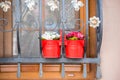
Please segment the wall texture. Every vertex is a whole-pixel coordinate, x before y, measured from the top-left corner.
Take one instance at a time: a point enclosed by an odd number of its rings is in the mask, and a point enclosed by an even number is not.
[[[104,23],[103,38],[103,42],[101,51],[102,63],[101,62],[102,68],[102,79],[100,80],[120,80],[120,0],[103,0],[103,11]]]

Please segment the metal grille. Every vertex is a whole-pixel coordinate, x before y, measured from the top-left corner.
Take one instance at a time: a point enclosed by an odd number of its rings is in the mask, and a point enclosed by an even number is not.
[[[86,50],[88,39],[88,29],[89,31],[88,23],[89,25],[88,14],[89,13],[88,4],[89,0],[86,0],[86,23],[86,38],[85,50],[85,54],[83,59],[71,59],[65,58],[63,54],[65,53],[64,50],[64,46],[62,43],[61,52],[61,58],[57,59],[46,59],[42,57],[41,40],[42,28],[43,30],[44,25],[46,26],[44,30],[59,30],[60,28],[63,30],[63,34],[62,36],[64,36],[64,32],[68,30],[75,30],[73,26],[76,25],[76,21],[79,21],[82,25],[83,23],[80,19],[76,19],[74,15],[75,14],[74,10],[70,7],[69,2],[70,4],[70,0],[59,0],[61,5],[60,8],[60,10],[55,12],[54,14],[50,13],[49,16],[47,13],[45,16],[45,20],[41,20],[43,19],[43,7],[42,5],[44,0],[35,0],[38,5],[36,6],[35,11],[29,11],[27,7],[26,5],[25,7],[23,0],[13,0],[13,7],[15,7],[15,9],[13,13],[14,17],[14,25],[12,30],[8,30],[11,31],[15,30],[14,32],[16,39],[15,38],[17,45],[17,51],[14,52],[19,55],[17,56],[19,57],[9,58],[0,58],[0,63],[17,63],[18,65],[18,73],[17,75],[19,79],[20,75],[20,64],[23,63],[39,63],[40,65],[40,71],[39,71],[41,78],[43,74],[42,65],[44,63],[60,63],[62,66],[61,72],[61,76],[64,77],[65,75],[64,67],[64,63],[68,63],[77,64],[83,63],[83,77],[86,78],[87,76],[86,64],[89,63],[93,63],[97,64],[97,68],[96,77],[99,78],[101,77],[100,64],[100,56],[99,56],[101,44],[102,38],[102,17],[103,19],[102,12],[102,0],[97,0],[97,14],[100,18],[101,19],[101,23],[99,27],[97,29],[97,58],[86,58]],[[50,27],[50,21],[52,21],[52,25]],[[62,41],[64,44],[64,37],[63,37]],[[46,12],[48,13],[49,12],[46,8]],[[69,13],[69,10],[71,10],[71,13]],[[40,40],[37,38],[40,37]],[[3,24],[6,25],[6,24],[7,23]],[[72,14],[72,18],[71,16]],[[2,20],[1,18],[0,20]],[[78,26],[80,26],[79,24]],[[3,31],[2,29],[1,31]],[[66,5],[67,4],[69,5]],[[68,26],[70,27],[67,27]],[[50,28],[51,27],[53,28]]]

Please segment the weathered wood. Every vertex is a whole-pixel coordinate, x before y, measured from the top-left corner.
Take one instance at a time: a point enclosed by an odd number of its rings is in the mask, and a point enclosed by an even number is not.
[[[96,29],[90,27],[89,32],[89,49],[90,55],[89,56],[93,58],[96,57],[96,48],[97,50],[96,41],[97,37],[96,36]],[[89,17],[97,16],[96,15],[96,7],[97,3],[96,5],[96,0],[89,0]],[[94,73],[96,73],[96,65],[91,64],[91,66],[95,66],[93,67],[95,68],[91,67],[90,71],[91,70],[94,70]]]
[[[3,52],[4,54],[3,49],[3,43],[4,43],[3,39],[3,35],[4,33],[0,31],[0,57],[3,57]],[[3,11],[1,7],[0,10],[0,18],[3,18]],[[0,30],[3,30],[3,26],[0,26]],[[3,21],[0,21],[0,24],[3,24]],[[0,0],[1,3],[2,0]]]
[[[90,33],[89,39],[90,37],[89,41],[90,45],[89,44],[90,52],[90,57],[96,57],[96,49],[97,51],[96,41],[97,37],[96,36],[96,29],[95,29],[91,27],[90,26],[90,30],[89,35]],[[89,17],[91,17],[96,16],[96,9],[97,11],[96,6],[97,6],[96,3],[97,3],[96,0],[90,0],[89,3],[89,9],[90,13],[89,11]]]
[[[21,67],[21,72],[38,72],[39,70],[39,64],[22,64]],[[52,64],[54,65],[48,64],[44,64],[43,67],[43,71],[46,72],[60,72],[61,70],[61,65],[59,64]],[[82,66],[77,64],[76,65],[66,64],[65,65],[65,71],[68,72],[76,72],[74,71],[79,72],[83,71],[82,70]],[[17,72],[17,65],[13,64],[14,65],[0,65],[0,71],[3,72]]]
[[[85,5],[86,1],[85,0],[81,0],[84,4],[84,6],[80,8],[80,19],[84,22],[83,26],[84,25],[83,29],[81,31],[85,36],[86,34],[86,6],[85,8],[86,4]],[[89,41],[87,44],[87,56],[88,58],[90,54],[89,49],[90,49],[89,46]],[[90,72],[90,64],[87,64],[87,72]],[[82,24],[81,25],[82,27]]]
[[[65,77],[66,78],[61,78],[61,72],[44,72],[44,74],[42,78],[38,75],[38,72],[23,72],[22,71],[21,76],[19,80],[21,79],[22,80],[22,79],[25,80],[31,80],[29,79],[34,80],[35,78],[35,80],[39,79],[39,80],[43,79],[48,80],[60,80],[58,79],[66,80],[64,79],[70,80],[68,79],[73,80],[81,80],[81,79],[88,80],[86,79],[91,80],[95,80],[94,74],[95,76],[94,72],[92,72],[88,73],[88,77],[85,79],[82,77],[82,74],[84,73],[80,72],[66,72]],[[13,80],[15,79],[18,80],[17,76],[16,78],[16,73],[0,73],[0,80],[4,80],[4,79],[8,80],[12,79]],[[6,76],[7,74],[7,78]]]
[[[3,72],[17,72],[17,65],[0,65],[1,66],[0,71]]]
[[[4,57],[11,57],[12,55],[12,44],[13,44],[12,42],[13,38],[12,40],[13,36],[12,38],[12,32],[4,32]],[[12,27],[12,10],[10,9],[8,9],[8,12],[4,12],[4,18],[8,20],[8,24],[5,26],[4,30],[10,30]],[[8,0],[11,1],[13,0]]]

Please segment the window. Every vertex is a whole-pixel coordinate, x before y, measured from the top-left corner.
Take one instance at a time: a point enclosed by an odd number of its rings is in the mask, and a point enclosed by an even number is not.
[[[0,27],[0,28],[2,31],[0,34],[1,38],[0,39],[0,43],[2,43],[2,45],[0,45],[0,53],[1,57],[11,57],[9,58],[0,58],[0,63],[4,62],[9,63],[18,63],[18,75],[20,78],[20,64],[23,63],[40,63],[40,73],[42,76],[42,63],[57,63],[62,64],[62,68],[61,73],[62,71],[62,75],[64,78],[64,63],[75,63],[77,64],[84,63],[83,68],[84,77],[86,77],[87,73],[86,64],[89,63],[94,63],[98,64],[97,67],[97,71],[98,77],[97,75],[98,78],[100,74],[99,73],[99,56],[95,53],[98,53],[99,55],[100,44],[101,46],[102,30],[102,24],[99,25],[101,26],[95,29],[90,27],[89,28],[88,22],[89,24],[89,18],[96,15],[97,17],[98,15],[102,21],[101,6],[101,1],[97,0],[80,0],[83,2],[84,6],[85,7],[81,7],[79,11],[75,11],[71,4],[71,0],[58,0],[59,2],[59,8],[56,10],[52,12],[47,5],[47,2],[50,0],[35,0],[35,5],[32,10],[29,10],[29,8],[26,1],[21,0],[12,0],[12,11],[10,8],[7,13],[3,12],[1,8],[1,10],[0,17],[7,18],[8,20],[8,25]],[[40,34],[40,33],[44,33],[46,31],[54,31],[58,32],[60,31],[58,30],[63,28],[63,23],[64,25],[65,33],[66,33],[72,30],[79,30],[84,34],[86,35],[86,41],[88,42],[86,46],[86,50],[87,56],[82,59],[68,59],[64,57],[63,57],[59,59],[48,59],[40,58],[40,40],[38,39]],[[19,54],[18,46],[20,46],[21,56],[19,56],[18,52]],[[3,19],[0,23],[4,24],[5,22]],[[65,11],[63,14],[63,8],[62,8],[64,6]],[[40,2],[42,1],[42,3],[40,6]],[[18,28],[19,25],[19,31],[17,30]],[[67,19],[65,20],[65,22],[63,18]],[[40,12],[41,13],[43,14],[41,16]],[[17,43],[20,42],[20,45]],[[19,34],[19,38],[18,40],[18,36]],[[79,17],[80,19],[80,20],[78,19]],[[62,16],[64,15],[65,17]],[[19,4],[20,2],[20,6]],[[96,10],[97,8],[97,12]],[[97,31],[97,35],[96,33]]]

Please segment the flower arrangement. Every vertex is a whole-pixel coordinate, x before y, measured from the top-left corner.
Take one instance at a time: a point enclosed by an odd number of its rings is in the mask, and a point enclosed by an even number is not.
[[[60,35],[56,32],[50,32],[46,31],[43,35],[42,33],[42,40],[59,40],[60,39]]]
[[[84,35],[80,32],[74,32],[76,31],[72,32],[71,32],[66,35],[66,39],[69,40],[83,40],[84,39]]]
[[[66,34],[65,46],[66,56],[68,58],[83,58],[84,52],[84,35],[80,32],[74,31],[72,32],[68,32],[70,33]]]
[[[42,35],[42,47],[43,57],[46,58],[59,58],[60,56],[60,49],[61,43],[60,36],[57,32],[53,32],[47,31]]]

